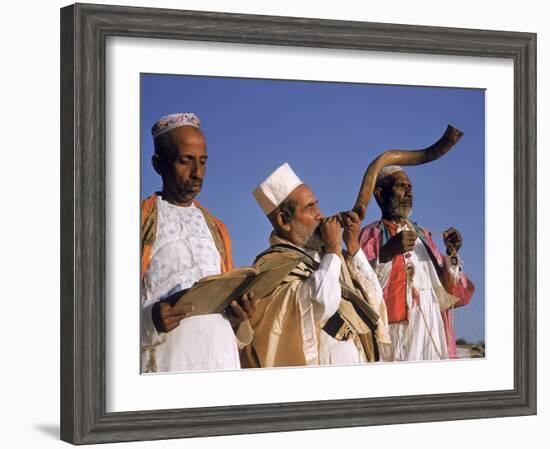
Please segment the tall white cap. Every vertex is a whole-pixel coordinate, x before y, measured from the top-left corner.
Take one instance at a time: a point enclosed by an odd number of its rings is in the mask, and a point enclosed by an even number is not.
[[[294,189],[303,183],[288,164],[286,162],[278,168],[263,182],[254,190],[253,195],[261,208],[266,215],[270,213],[282,203]]]

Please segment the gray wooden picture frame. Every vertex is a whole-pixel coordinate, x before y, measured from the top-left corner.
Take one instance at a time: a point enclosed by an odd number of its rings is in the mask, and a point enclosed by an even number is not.
[[[218,13],[81,4],[61,8],[61,412],[61,439],[76,444],[82,444],[359,426],[526,415],[536,414],[536,34],[509,32]],[[106,413],[105,328],[106,292],[106,238],[105,49],[107,36],[119,36],[293,46],[506,58],[512,58],[514,66],[514,236],[514,326],[514,388],[510,390],[428,395],[179,409]]]

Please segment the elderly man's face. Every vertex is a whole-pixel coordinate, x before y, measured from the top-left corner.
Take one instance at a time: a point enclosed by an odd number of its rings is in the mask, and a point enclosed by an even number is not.
[[[296,207],[294,216],[290,226],[290,236],[289,240],[298,246],[310,249],[321,249],[322,243],[318,229],[324,217],[318,206],[318,202],[314,194],[308,186],[304,185],[300,185],[288,196],[289,200],[295,201]]]
[[[412,212],[413,200],[412,185],[406,173],[402,171],[399,171],[389,176],[390,179],[382,191],[383,203],[383,212],[386,217],[392,219],[399,219],[408,218]]]
[[[190,126],[177,127],[171,131],[171,154],[169,162],[163,165],[160,171],[163,181],[163,192],[168,196],[167,200],[175,204],[182,206],[186,206],[190,205],[192,201],[200,192],[205,174],[207,157],[206,144],[202,131]]]

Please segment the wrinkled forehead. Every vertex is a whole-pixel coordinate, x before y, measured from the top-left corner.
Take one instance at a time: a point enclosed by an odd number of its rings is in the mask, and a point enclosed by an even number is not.
[[[287,198],[295,202],[298,208],[307,206],[308,204],[317,202],[317,198],[311,189],[305,184],[301,184],[292,191]]]
[[[173,129],[156,137],[154,141],[155,153],[162,158],[166,158],[171,161],[183,154],[191,154],[203,157],[207,157],[206,142],[204,136],[200,130],[191,126],[182,126]]]
[[[205,138],[202,132],[198,129],[194,127],[190,126],[180,126],[182,127],[175,128],[169,132],[170,139],[174,144],[183,145],[200,145],[205,144]]]
[[[393,173],[386,178],[388,178],[388,182],[387,184],[388,186],[392,186],[398,182],[404,182],[410,184],[411,184],[410,180],[407,174],[403,171],[398,171],[394,173]]]

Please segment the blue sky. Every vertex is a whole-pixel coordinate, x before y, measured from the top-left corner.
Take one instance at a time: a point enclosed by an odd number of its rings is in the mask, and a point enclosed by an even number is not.
[[[203,190],[197,199],[228,226],[232,239],[236,266],[250,265],[256,255],[267,247],[271,227],[250,192],[276,168],[286,161],[315,193],[322,211],[327,215],[353,207],[364,171],[373,158],[386,149],[416,149],[425,147],[436,141],[449,123],[466,133],[455,149],[439,160],[427,165],[406,168],[413,185],[415,200],[412,219],[432,231],[438,246],[443,249],[441,232],[452,225],[462,233],[464,244],[460,252],[466,272],[477,287],[471,303],[455,312],[456,335],[472,341],[484,340],[485,327],[484,280],[485,243],[484,238],[485,203],[484,192],[485,148],[485,92],[481,89],[464,89],[235,78],[141,74],[141,199],[162,187],[161,179],[153,170],[150,161],[154,150],[150,129],[160,117],[173,112],[195,112],[201,120],[201,128],[206,138],[209,158]],[[369,205],[364,225],[379,219],[380,212],[374,200]]]

